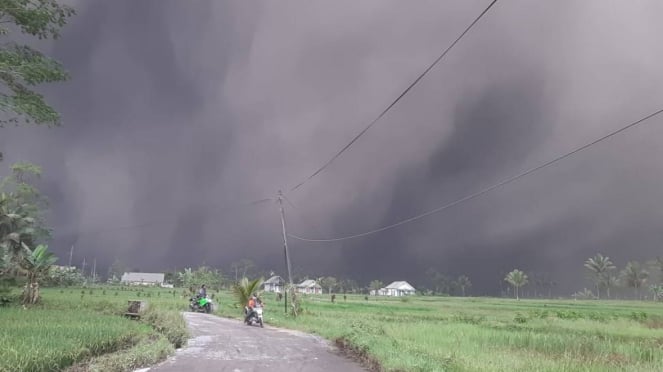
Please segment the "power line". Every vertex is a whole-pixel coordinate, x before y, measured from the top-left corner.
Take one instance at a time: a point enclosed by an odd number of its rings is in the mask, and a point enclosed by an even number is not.
[[[308,219],[304,218],[305,217],[301,214],[301,210],[294,205],[287,197],[287,196],[283,195],[283,197],[293,210],[294,211],[298,212],[299,213],[294,213],[299,220],[310,227],[318,234],[323,235],[320,229]]]
[[[437,213],[461,203],[478,197],[500,187],[524,177],[541,169],[549,166],[588,148],[611,137],[616,135],[662,113],[663,109],[661,109],[604,136],[598,139],[579,147],[574,150],[535,167],[518,174],[486,188],[445,205],[420,214],[383,227],[362,233],[337,238],[327,239],[311,239],[298,236],[293,234],[288,234],[292,238],[309,242],[332,242],[353,239],[373,234],[415,221],[430,215]]]
[[[323,171],[328,166],[340,156],[344,152],[348,149],[364,134],[388,112],[392,108],[417,84],[464,36],[488,11],[498,0],[493,0],[455,40],[448,48],[444,50],[442,54],[419,75],[403,92],[392,102],[371,122],[361,131],[347,144],[311,175],[290,189],[290,191],[294,191]]]
[[[151,226],[158,226],[166,223],[170,223],[180,217],[174,214],[167,218],[163,218],[132,225],[120,226],[90,231],[84,231],[80,233],[70,232],[78,237],[82,236],[98,234],[126,230],[133,230]],[[217,212],[242,207],[246,207],[261,204],[265,202],[275,200],[272,198],[265,198],[243,203],[230,204],[221,207]]]

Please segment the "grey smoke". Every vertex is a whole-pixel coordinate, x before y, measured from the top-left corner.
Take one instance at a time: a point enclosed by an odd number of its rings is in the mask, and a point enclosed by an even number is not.
[[[326,2],[118,1],[75,1],[79,13],[56,43],[44,45],[70,69],[72,81],[45,90],[50,99],[63,114],[63,128],[2,128],[0,140],[6,164],[21,158],[42,164],[47,172],[43,183],[53,204],[54,250],[63,255],[75,243],[77,259],[96,257],[103,266],[118,258],[146,271],[208,263],[225,267],[234,260],[248,256],[267,269],[283,270],[278,213],[275,203],[229,208],[223,207],[270,196],[301,181],[334,153],[391,101],[488,3],[484,1],[435,2],[347,1]],[[435,69],[377,125],[323,173],[289,196],[298,209],[287,211],[290,229],[307,237],[331,237],[365,231],[434,208],[538,164],[661,107],[663,53],[658,46],[660,2],[608,3],[597,1],[500,2]],[[622,265],[629,259],[648,259],[660,252],[661,188],[661,119],[657,119],[563,162],[494,192],[418,222],[366,238],[331,244],[292,242],[293,265],[303,272],[369,279],[420,281],[427,267],[472,277],[477,293],[495,293],[502,272],[516,268],[556,275],[563,293],[583,287],[582,260],[600,250]]]

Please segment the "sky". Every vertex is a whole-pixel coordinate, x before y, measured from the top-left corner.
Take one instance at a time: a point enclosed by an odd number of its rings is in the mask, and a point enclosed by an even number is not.
[[[359,233],[408,218],[465,196],[542,163],[663,108],[663,52],[657,39],[663,28],[655,17],[663,10],[661,2],[558,1],[554,2],[499,1],[444,59],[381,120],[323,172],[291,193],[290,188],[308,177],[359,132],[408,86],[490,2],[485,0],[421,1],[191,1],[69,0],[78,12],[64,29],[60,40],[36,45],[62,62],[72,76],[69,82],[50,85],[41,90],[63,117],[59,128],[26,126],[0,129],[0,146],[5,156],[0,175],[6,174],[9,163],[23,159],[45,167],[40,185],[51,200],[50,222],[54,229],[53,250],[64,258],[74,244],[74,262],[97,260],[100,271],[118,258],[135,270],[153,271],[207,264],[227,269],[233,261],[248,257],[264,269],[285,274],[278,203],[246,204],[284,191],[290,203],[285,204],[288,230],[309,238],[331,238]],[[482,196],[416,222],[370,236],[334,243],[289,242],[293,268],[296,273],[354,278],[361,282],[403,280],[421,284],[429,267],[453,276],[466,274],[473,280],[473,294],[496,294],[506,272],[516,269],[549,275],[559,283],[556,292],[567,295],[589,285],[582,261],[598,252],[608,255],[621,267],[629,260],[645,261],[660,255],[662,237],[663,181],[663,118],[655,118],[559,163]]]

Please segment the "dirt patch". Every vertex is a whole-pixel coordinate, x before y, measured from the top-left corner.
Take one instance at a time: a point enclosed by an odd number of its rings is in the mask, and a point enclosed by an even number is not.
[[[643,322],[644,323],[646,327],[653,329],[659,329],[663,328],[663,318],[659,317],[653,317]]]
[[[348,340],[344,338],[338,338],[334,341],[336,345],[343,355],[360,363],[364,367],[371,371],[377,372],[381,372],[385,371],[380,362],[374,357],[368,354],[366,351],[355,346]]]
[[[606,359],[607,363],[610,364],[618,366],[624,366],[628,364],[629,363],[629,359],[625,356],[621,354],[612,352],[614,353],[609,354]]]

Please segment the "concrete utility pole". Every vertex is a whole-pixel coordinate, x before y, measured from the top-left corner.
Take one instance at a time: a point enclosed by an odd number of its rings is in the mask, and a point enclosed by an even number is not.
[[[95,283],[96,277],[96,256],[93,261],[93,265],[92,276],[93,283]]]
[[[291,289],[293,285],[291,273],[291,266],[289,258],[288,250],[287,237],[287,232],[286,225],[285,214],[283,206],[283,193],[279,189],[277,197],[279,204],[281,219],[283,240],[284,244],[284,249],[285,261],[288,277],[288,282]],[[287,314],[287,290],[285,296],[285,311]]]
[[[72,260],[73,256],[74,245],[72,245],[70,251],[68,266],[68,268],[70,268],[72,264]]]
[[[85,256],[83,259],[82,268],[83,269],[81,271],[84,278],[85,274],[86,260]]]

